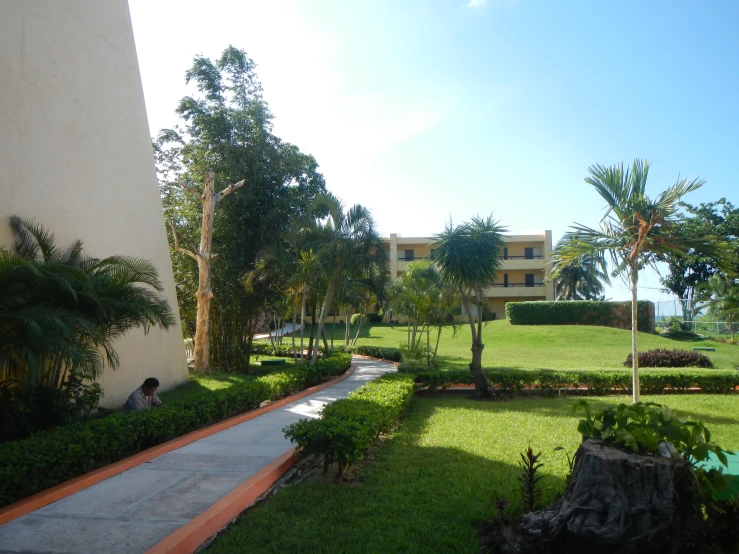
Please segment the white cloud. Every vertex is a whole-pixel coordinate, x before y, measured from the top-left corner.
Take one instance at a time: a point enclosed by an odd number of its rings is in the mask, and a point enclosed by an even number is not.
[[[468,4],[468,7],[475,8],[479,8],[483,6],[487,3],[487,0],[470,0]]]

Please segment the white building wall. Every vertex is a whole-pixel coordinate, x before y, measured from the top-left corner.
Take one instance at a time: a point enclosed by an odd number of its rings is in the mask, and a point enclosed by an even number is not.
[[[128,394],[148,376],[158,376],[164,390],[188,378],[171,266],[132,29],[126,0],[0,0],[0,246],[9,247],[12,239],[7,220],[13,214],[33,218],[55,234],[60,245],[69,246],[76,239],[83,239],[87,253],[99,257],[120,254],[150,259],[159,270],[166,297],[177,316],[177,326],[168,331],[152,329],[146,337],[140,329],[119,341],[116,346],[122,363],[117,373],[107,369],[100,382],[106,393],[102,405],[110,407],[122,404]]]

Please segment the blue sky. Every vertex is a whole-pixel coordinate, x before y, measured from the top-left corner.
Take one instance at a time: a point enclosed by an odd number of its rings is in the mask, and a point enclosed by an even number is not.
[[[183,75],[196,53],[216,57],[229,43],[246,50],[255,62],[275,119],[275,134],[317,157],[330,190],[347,202],[369,206],[382,232],[414,236],[438,233],[450,217],[456,222],[491,212],[514,232],[551,228],[556,241],[573,221],[594,226],[603,213],[603,202],[583,179],[592,163],[611,164],[644,156],[653,162],[648,189],[655,194],[682,176],[703,176],[708,184],[687,198],[692,204],[726,198],[739,205],[735,160],[739,147],[739,2],[629,1],[473,0],[469,3],[443,0],[370,1],[274,0],[268,2],[129,0],[152,134],[175,123],[174,108],[187,90]],[[657,278],[649,272],[640,277],[640,297],[656,300],[672,298],[659,292]],[[607,294],[612,299],[629,299],[628,290],[618,282]]]

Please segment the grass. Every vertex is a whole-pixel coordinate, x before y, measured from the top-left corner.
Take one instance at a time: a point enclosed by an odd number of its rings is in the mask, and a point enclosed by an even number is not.
[[[631,348],[631,331],[604,327],[582,326],[513,326],[502,320],[486,323],[483,333],[483,367],[532,369],[536,368],[559,369],[621,369]],[[682,338],[667,338],[655,334],[639,333],[639,351],[661,348],[690,350],[693,346],[707,346],[715,348],[715,352],[704,352],[713,362],[716,369],[735,369],[739,367],[739,346],[710,341],[698,341]],[[469,325],[459,325],[455,335],[451,328],[446,328],[442,333],[438,359],[441,369],[467,369],[471,356],[471,339]],[[356,344],[396,348],[407,341],[407,327],[396,325],[392,328],[387,323],[364,327]],[[344,326],[337,323],[335,341],[343,345]],[[330,340],[332,326],[329,322],[326,328]],[[432,330],[431,343],[433,348],[435,335]]]
[[[574,399],[524,399],[496,402],[481,402],[458,398],[417,398],[396,433],[379,447],[372,462],[365,465],[357,482],[341,485],[307,482],[288,487],[242,517],[216,541],[211,551],[215,553],[260,552],[379,552],[479,552],[476,524],[492,516],[494,498],[509,498],[513,510],[520,510],[520,494],[517,484],[519,452],[531,444],[535,452],[542,451],[544,502],[549,503],[556,493],[564,489],[567,466],[564,454],[552,450],[561,444],[572,454],[581,440],[575,428],[579,418],[571,412]],[[643,399],[661,402],[689,417],[702,420],[709,426],[715,441],[725,448],[739,449],[739,396],[687,395]],[[629,401],[610,397],[607,402]],[[592,399],[593,405],[606,399]]]
[[[166,404],[176,404],[207,390],[213,391],[228,388],[234,384],[252,380],[259,376],[274,372],[283,371],[294,365],[294,360],[286,357],[286,366],[274,366],[263,368],[259,365],[250,365],[249,373],[233,373],[217,371],[209,375],[198,374],[190,372],[188,381],[166,392],[158,393],[159,398]]]

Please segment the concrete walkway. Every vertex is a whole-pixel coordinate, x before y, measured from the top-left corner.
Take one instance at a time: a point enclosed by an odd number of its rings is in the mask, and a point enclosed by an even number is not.
[[[302,418],[315,417],[326,403],[346,396],[350,391],[387,372],[396,371],[392,364],[357,358],[353,358],[357,369],[349,378],[314,394],[163,455],[8,523],[0,528],[0,553],[19,552],[46,553],[143,553],[196,516],[293,446],[283,435],[282,428]]]

